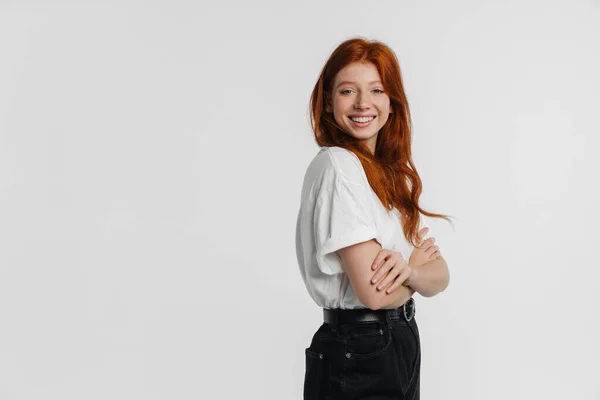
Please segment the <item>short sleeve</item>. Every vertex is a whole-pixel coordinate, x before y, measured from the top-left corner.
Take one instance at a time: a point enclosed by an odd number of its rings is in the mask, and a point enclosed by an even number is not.
[[[350,181],[342,176],[338,176],[332,187],[320,193],[315,207],[314,224],[316,255],[319,267],[322,272],[329,275],[343,273],[344,271],[341,259],[336,251],[342,248],[358,243],[364,242],[374,238],[378,239],[371,199],[370,188]]]

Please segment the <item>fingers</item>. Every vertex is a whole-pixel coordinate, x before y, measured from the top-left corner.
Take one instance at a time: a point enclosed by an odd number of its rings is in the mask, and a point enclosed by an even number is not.
[[[406,263],[401,253],[388,250],[386,250],[389,254],[381,264],[377,266],[377,270],[371,279],[371,283],[376,284],[380,282],[382,278],[386,276],[391,269],[399,262]],[[382,256],[383,251],[380,251],[376,259]]]
[[[439,247],[440,246],[434,245],[431,246],[425,250],[425,254],[427,258],[427,262],[430,261],[435,260],[440,256]],[[425,245],[420,248],[425,248]]]
[[[429,228],[427,227],[425,227],[418,231],[417,236],[417,242],[420,243],[422,239],[429,230]]]
[[[378,269],[371,279],[371,283],[376,284],[378,284],[384,276],[386,276],[390,270],[394,265],[396,261],[390,258],[391,259],[385,260],[385,261]]]
[[[377,289],[381,290],[385,288],[396,279],[404,274],[404,278],[403,278],[401,283],[410,276],[410,270],[408,266],[404,260],[401,261],[394,264],[385,277],[381,281],[376,283],[377,285]],[[406,276],[407,272],[408,270],[408,276]]]
[[[404,269],[386,290],[386,293],[389,294],[395,290],[403,284],[406,280],[410,278],[412,271],[411,267],[409,267]]]
[[[374,260],[372,266],[372,270],[377,270],[382,264],[383,266],[383,261],[390,255],[392,254],[392,251],[387,249],[381,249],[378,254]]]
[[[439,246],[435,245],[433,245],[431,246],[425,250],[426,254],[427,252],[429,256],[430,255],[434,252],[438,250],[439,250]]]
[[[419,245],[420,248],[427,248],[435,243],[435,239],[434,237],[430,237]]]
[[[429,238],[420,246],[418,247],[422,250],[424,250],[425,254],[430,261],[432,258],[432,254],[439,249],[439,246],[436,246],[432,244],[435,242],[435,238]]]
[[[389,285],[400,273],[399,269],[398,269],[395,264],[394,266],[383,279],[377,282],[376,281],[377,286],[377,290],[380,291]]]

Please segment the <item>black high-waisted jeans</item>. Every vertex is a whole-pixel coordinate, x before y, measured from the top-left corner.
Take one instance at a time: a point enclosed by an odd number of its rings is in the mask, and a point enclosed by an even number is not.
[[[414,317],[408,322],[401,312],[393,318],[387,317],[379,322],[356,323],[334,326],[325,322],[319,327],[312,339],[310,346],[305,351],[306,366],[304,384],[304,399],[309,400],[394,399],[402,399],[419,400],[421,354],[418,327]],[[386,313],[385,309],[376,312]]]

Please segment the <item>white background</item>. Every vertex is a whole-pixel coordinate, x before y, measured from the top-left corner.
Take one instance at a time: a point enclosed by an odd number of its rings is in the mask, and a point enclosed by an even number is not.
[[[309,297],[299,275],[294,245],[295,225],[304,170],[318,150],[308,123],[308,98],[326,58],[341,41],[357,35],[386,42],[399,58],[413,119],[414,159],[424,184],[423,207],[454,216],[454,227],[442,220],[429,220],[452,273],[449,288],[434,298],[415,298],[422,341],[422,399],[600,399],[598,208],[600,72],[600,3],[596,1],[359,1],[285,2],[103,1],[89,2],[34,2],[0,1],[0,399],[301,399],[305,349],[322,321],[321,311]]]

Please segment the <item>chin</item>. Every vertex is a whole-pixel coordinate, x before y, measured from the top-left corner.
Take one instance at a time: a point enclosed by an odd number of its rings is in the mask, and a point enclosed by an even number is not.
[[[350,135],[354,138],[360,140],[366,140],[370,139],[378,133],[376,132],[371,132],[367,133],[363,132],[352,132]]]

